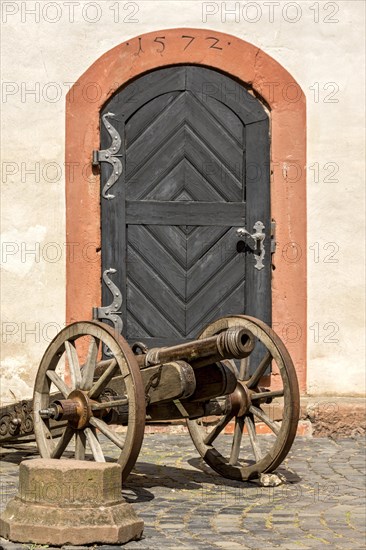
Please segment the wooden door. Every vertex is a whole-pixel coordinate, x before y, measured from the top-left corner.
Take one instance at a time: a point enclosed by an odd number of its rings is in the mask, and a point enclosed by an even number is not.
[[[120,159],[124,169],[110,189],[111,199],[102,198],[102,270],[113,268],[117,270],[113,279],[123,295],[122,311],[123,333],[130,342],[141,340],[151,346],[172,344],[194,338],[204,325],[222,315],[244,312],[270,322],[271,312],[270,263],[269,129],[269,119],[261,103],[234,80],[218,72],[198,66],[175,66],[154,71],[134,81],[113,96],[102,112],[121,136]],[[252,232],[256,221],[264,222],[266,235],[264,269],[257,269],[251,240],[237,235],[240,227]],[[101,123],[101,149],[110,148],[111,138],[108,129]],[[110,164],[102,163],[102,189],[111,176]],[[103,305],[109,305],[112,295],[103,287]]]

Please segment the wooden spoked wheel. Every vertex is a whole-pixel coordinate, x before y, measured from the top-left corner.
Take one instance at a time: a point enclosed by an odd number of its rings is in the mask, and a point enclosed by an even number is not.
[[[260,352],[255,355],[262,357],[256,365],[250,365],[251,376],[248,375],[251,356],[241,361],[236,390],[229,397],[230,404],[228,413],[216,418],[203,418],[187,421],[189,432],[198,451],[207,464],[224,477],[244,481],[272,471],[284,460],[290,449],[296,433],[299,415],[299,392],[296,374],[292,361],[283,343],[270,327],[255,318],[237,315],[223,318],[212,323],[200,334],[200,338],[210,337],[230,327],[245,327],[253,333]],[[259,387],[260,382],[271,363],[274,371],[281,380],[278,388],[272,390]],[[258,432],[261,425],[270,429],[270,435],[259,436]],[[225,434],[225,430],[231,421],[235,422],[232,435]]]
[[[35,434],[40,454],[45,458],[71,457],[81,460],[90,459],[102,462],[106,461],[100,441],[100,433],[121,451],[118,460],[123,470],[122,475],[124,480],[136,462],[143,440],[145,420],[145,397],[140,371],[133,353],[125,340],[107,325],[94,322],[79,322],[69,325],[56,336],[44,354],[36,377],[33,402]],[[123,392],[120,396],[107,388],[114,376],[121,376]],[[102,348],[108,347],[111,354],[107,360],[102,360]],[[122,412],[126,427],[123,431],[118,425]],[[55,431],[59,432],[56,438]]]

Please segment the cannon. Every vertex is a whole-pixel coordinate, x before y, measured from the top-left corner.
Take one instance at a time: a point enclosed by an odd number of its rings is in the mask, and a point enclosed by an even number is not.
[[[143,439],[145,423],[170,420],[185,419],[194,445],[205,462],[224,477],[239,480],[246,480],[274,470],[285,458],[295,437],[299,414],[299,393],[295,369],[285,346],[271,328],[259,320],[248,316],[236,315],[219,319],[208,325],[194,341],[169,347],[147,349],[143,343],[139,342],[130,347],[124,338],[109,326],[96,321],[74,323],[62,330],[51,343],[43,356],[35,381],[33,405],[34,430],[41,457],[61,458],[65,453],[81,460],[89,458],[99,461],[105,461],[100,434],[120,449],[118,461],[122,467],[122,478],[126,478],[137,460]],[[273,434],[264,445],[256,430],[258,422]],[[265,388],[265,376],[271,366],[276,382],[276,388]],[[223,436],[228,430],[233,434],[224,436],[232,438],[231,448],[222,445]],[[260,357],[254,365],[250,363],[251,357]],[[257,346],[261,353],[253,354]]]
[[[103,444],[106,439],[118,448],[123,480],[127,477],[137,460],[143,440],[145,423],[184,419],[196,449],[206,463],[220,475],[232,479],[245,481],[276,469],[289,452],[296,433],[299,415],[299,393],[296,373],[291,359],[283,343],[271,328],[258,319],[243,315],[234,315],[221,318],[209,324],[194,341],[167,347],[148,349],[141,341],[130,346],[119,333],[107,324],[96,321],[76,322],[63,329],[52,341],[45,352],[37,372],[32,403],[23,402],[22,407],[33,410],[33,429],[41,457],[49,458],[72,457],[81,460],[106,461]],[[12,419],[12,434],[3,434],[3,441],[12,441],[25,433],[21,420],[17,423]],[[264,438],[258,437],[258,429],[265,426],[272,435]],[[267,374],[271,368],[276,385],[269,388]]]

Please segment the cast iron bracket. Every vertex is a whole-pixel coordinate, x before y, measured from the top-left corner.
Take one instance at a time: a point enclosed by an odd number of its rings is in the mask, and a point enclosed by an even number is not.
[[[104,271],[103,276],[103,280],[112,294],[113,295],[113,299],[112,303],[108,306],[100,307],[93,307],[93,319],[102,321],[107,320],[111,322],[117,332],[120,334],[122,333],[123,325],[121,317],[122,296],[120,291],[107,274],[112,274],[116,273],[116,269],[111,268]]]
[[[122,173],[123,167],[120,158],[123,155],[118,155],[122,142],[121,137],[117,131],[107,118],[114,117],[113,113],[108,112],[102,116],[102,121],[112,140],[109,148],[102,150],[94,150],[92,164],[94,166],[99,166],[101,162],[108,162],[112,167],[112,171],[102,191],[102,197],[108,200],[112,199],[116,196],[108,192],[113,185],[114,185]]]

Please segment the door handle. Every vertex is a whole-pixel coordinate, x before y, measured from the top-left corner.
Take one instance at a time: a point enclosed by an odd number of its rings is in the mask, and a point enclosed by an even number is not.
[[[254,269],[260,270],[264,268],[263,260],[265,255],[264,243],[265,235],[264,231],[265,227],[261,221],[258,221],[253,225],[254,233],[250,233],[246,228],[242,227],[238,228],[236,231],[237,236],[242,238],[248,236],[254,241],[255,245],[254,252],[255,258],[255,262]]]

